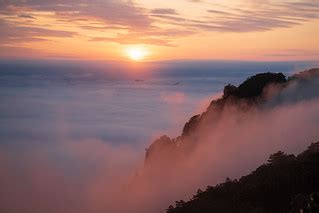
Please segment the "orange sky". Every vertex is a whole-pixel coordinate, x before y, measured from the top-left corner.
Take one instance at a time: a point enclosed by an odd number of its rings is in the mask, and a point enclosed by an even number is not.
[[[0,58],[72,58],[102,60],[128,60],[128,50],[142,49],[144,60],[183,59],[217,59],[240,60],[317,60],[319,56],[319,1],[315,0],[226,0],[222,1],[212,0],[176,0],[172,1],[150,0],[137,0],[133,1],[111,0],[9,0],[0,2]]]

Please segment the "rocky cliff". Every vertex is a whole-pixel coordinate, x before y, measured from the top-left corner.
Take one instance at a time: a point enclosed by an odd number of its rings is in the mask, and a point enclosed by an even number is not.
[[[254,111],[255,109],[264,107],[275,99],[280,99],[280,93],[285,87],[310,80],[319,77],[319,67],[301,72],[292,76],[287,79],[282,73],[263,73],[252,76],[238,86],[230,85],[225,86],[223,94],[220,98],[211,102],[206,111],[201,114],[195,115],[185,124],[181,135],[175,138],[170,138],[165,135],[154,141],[146,151],[145,166],[148,167],[156,167],[162,168],[173,164],[186,157],[192,152],[198,143],[201,143],[200,138],[201,132],[205,131],[209,131],[219,124],[224,114],[229,112],[230,108],[235,109],[236,112],[242,112],[248,114]]]

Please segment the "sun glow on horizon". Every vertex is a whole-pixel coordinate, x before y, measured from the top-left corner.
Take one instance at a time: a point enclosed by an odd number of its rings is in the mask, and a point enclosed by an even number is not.
[[[140,61],[144,59],[145,59],[146,56],[150,54],[149,53],[145,48],[136,46],[132,46],[134,47],[129,47],[126,51],[126,55],[132,60],[136,61]]]
[[[218,5],[211,0],[204,1],[196,0],[170,1],[148,0],[136,0],[132,1],[122,0],[103,1],[99,0],[86,1],[82,0],[72,1],[56,1],[52,0],[38,1],[7,1],[0,2],[1,29],[0,36],[0,59],[53,59],[57,58],[66,59],[95,60],[114,60],[130,62],[139,62],[169,60],[227,60],[260,61],[318,61],[319,45],[319,18],[318,14],[319,0],[280,0],[285,3],[280,4],[276,1],[231,0],[219,1]]]

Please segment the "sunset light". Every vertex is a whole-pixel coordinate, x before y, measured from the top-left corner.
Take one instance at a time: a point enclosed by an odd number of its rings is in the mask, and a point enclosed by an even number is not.
[[[304,0],[286,0],[280,3],[264,1],[256,3],[251,0],[229,0],[216,2],[211,0],[201,1],[193,1],[189,0],[164,2],[157,0],[146,0],[126,1],[122,0],[110,1],[93,0],[88,2],[83,0],[57,1],[50,0],[44,1],[13,1],[9,0],[0,4],[1,33],[0,44],[0,57],[5,58],[72,58],[92,60],[106,59],[113,60],[122,60],[128,58],[135,61],[147,60],[166,60],[187,59],[206,60],[210,59],[219,60],[314,60],[318,59],[319,43],[318,36],[319,32],[318,1]],[[141,47],[150,47],[156,53],[151,55]],[[128,54],[123,52],[127,47],[131,47]]]
[[[0,0],[0,213],[212,213],[296,213],[305,212],[319,213],[319,4],[318,0],[64,0]]]
[[[144,59],[145,59],[145,57],[150,53],[141,47],[132,47],[128,49],[127,50],[127,56],[132,60],[136,61],[140,61]]]

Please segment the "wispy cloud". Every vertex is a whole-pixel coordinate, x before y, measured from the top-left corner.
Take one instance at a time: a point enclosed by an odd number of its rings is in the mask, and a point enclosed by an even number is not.
[[[278,28],[287,28],[302,24],[310,20],[319,19],[319,2],[307,1],[301,2],[271,3],[264,3],[254,2],[254,6],[253,8],[246,6],[221,8],[217,5],[209,5],[205,11],[203,11],[204,16],[196,18],[188,18],[184,15],[172,14],[165,13],[161,14],[153,14],[152,16],[159,19],[166,20],[172,24],[188,27],[196,31],[200,30],[203,31],[232,32],[248,32],[269,31]]]
[[[184,0],[188,4],[196,6],[196,12],[190,14],[189,10],[183,10],[183,8],[159,7],[155,4],[153,8],[148,8],[134,1],[114,0],[94,0],[90,1],[82,0],[27,0],[21,1],[7,0],[0,2],[0,17],[1,21],[0,44],[17,44],[33,42],[44,42],[49,40],[53,37],[76,37],[83,41],[125,44],[142,44],[162,46],[176,46],[180,38],[198,34],[202,34],[214,32],[221,33],[237,33],[264,32],[282,28],[289,28],[307,23],[314,20],[319,20],[319,2],[310,0],[277,2],[244,0],[229,5],[213,3],[208,1]]]
[[[175,15],[178,14],[176,10],[171,8],[157,8],[150,11],[152,12],[150,13],[155,14],[171,14]]]
[[[58,30],[54,30],[38,27],[19,26],[13,23],[2,20],[0,20],[0,25],[1,29],[0,34],[0,42],[3,43],[9,44],[10,43],[23,43],[37,41],[43,41],[47,39],[49,37],[71,37],[77,34],[76,32],[64,31]]]
[[[144,14],[144,9],[139,7],[130,1],[128,2],[112,0],[95,0],[88,2],[84,0],[47,0],[43,1],[39,0],[13,1],[3,1],[0,5],[0,11],[10,11],[13,13],[17,11],[39,11],[54,12],[56,16],[67,19],[76,17],[79,18],[87,18],[94,19],[102,21],[106,23],[118,24],[126,26],[144,28],[150,26],[150,21],[148,16]]]
[[[21,13],[23,14],[19,14],[18,17],[22,18],[35,19],[37,19],[31,15],[26,13]]]

